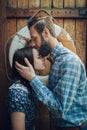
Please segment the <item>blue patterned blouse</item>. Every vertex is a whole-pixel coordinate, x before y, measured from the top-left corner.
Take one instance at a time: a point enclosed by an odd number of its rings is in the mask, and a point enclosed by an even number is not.
[[[15,83],[11,85],[9,89],[7,100],[8,111],[11,115],[12,112],[21,112],[25,114],[25,122],[26,130],[33,130],[33,128],[35,121],[36,113],[37,109],[36,105],[37,106],[35,102],[28,98],[31,96],[29,96],[30,94],[27,88],[28,87],[26,87],[23,85],[19,83]]]

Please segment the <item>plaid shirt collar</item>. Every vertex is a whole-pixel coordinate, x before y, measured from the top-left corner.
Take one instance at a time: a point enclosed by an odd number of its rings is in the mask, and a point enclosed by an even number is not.
[[[62,49],[63,45],[61,43],[61,41],[53,50],[50,55],[55,61],[55,59],[56,57],[62,53],[61,47]]]

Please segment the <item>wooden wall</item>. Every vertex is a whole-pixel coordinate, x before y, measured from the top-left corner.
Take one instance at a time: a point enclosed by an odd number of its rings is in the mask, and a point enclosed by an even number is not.
[[[85,13],[85,8],[87,8],[87,0],[0,0],[0,54],[1,52],[0,61],[0,104],[0,130],[6,130],[7,128],[7,118],[8,120],[5,104],[5,100],[9,83],[9,82],[6,76],[5,66],[4,57],[4,47],[5,43],[9,37],[10,37],[14,34],[20,29],[24,26],[26,25],[26,19],[31,16],[38,10],[42,8],[46,10],[55,17],[55,18],[58,22],[59,25],[69,32],[75,43],[77,53],[84,63],[87,69],[87,59],[86,61],[87,55],[87,49],[86,45],[87,39],[87,13]],[[52,126],[50,126],[49,118],[47,109],[40,103],[40,107],[37,120],[36,129],[37,130],[53,130]]]

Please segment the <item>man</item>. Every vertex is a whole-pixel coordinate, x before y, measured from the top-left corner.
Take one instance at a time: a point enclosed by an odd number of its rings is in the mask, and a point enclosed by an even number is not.
[[[53,124],[55,128],[55,130],[82,130],[87,129],[85,122],[87,121],[87,84],[85,67],[80,59],[77,55],[66,48],[57,40],[55,32],[54,25],[51,18],[47,17],[43,18],[37,19],[39,18],[31,19],[29,21],[28,26],[30,30],[31,40],[32,38],[32,44],[36,46],[39,50],[40,55],[45,56],[47,56],[50,52],[51,65],[49,75],[48,88],[39,80],[35,74],[34,70],[32,66],[26,58],[24,59],[27,65],[27,67],[20,65],[17,61],[16,64],[16,68],[21,75],[22,76],[26,79],[30,81],[30,83],[38,98],[38,99],[46,105],[49,111],[51,121]]]

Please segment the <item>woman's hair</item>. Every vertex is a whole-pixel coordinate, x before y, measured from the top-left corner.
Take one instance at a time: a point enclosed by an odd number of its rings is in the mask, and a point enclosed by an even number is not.
[[[53,37],[56,37],[55,29],[54,24],[51,17],[45,16],[47,17],[40,17],[38,18],[36,17],[28,19],[28,23],[27,21],[28,25],[29,30],[34,24],[34,27],[40,35],[43,31],[45,27],[49,29],[50,32]]]
[[[21,64],[25,66],[26,66],[26,62],[25,64],[24,59],[26,57],[32,65],[34,68],[34,63],[32,49],[35,47],[27,46],[27,47],[16,50],[13,56],[12,70],[12,80],[15,81],[20,80],[21,83],[24,83],[28,81],[23,78],[22,77],[18,72],[15,67],[15,61],[16,61]]]

